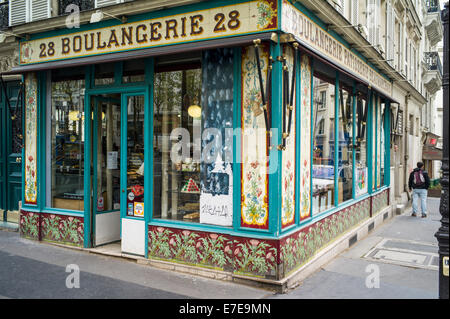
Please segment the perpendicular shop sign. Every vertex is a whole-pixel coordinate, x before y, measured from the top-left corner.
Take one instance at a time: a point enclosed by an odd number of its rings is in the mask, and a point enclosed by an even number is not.
[[[306,45],[314,51],[319,53],[332,62],[369,83],[372,86],[390,97],[392,94],[392,85],[390,81],[385,78],[353,52],[332,36],[306,15],[291,4],[284,0],[282,7],[281,29],[285,32],[294,35],[299,42]]]
[[[181,43],[273,30],[277,28],[277,0],[259,0],[191,12],[158,18],[145,20],[90,30],[21,42],[20,47],[20,61],[22,65],[103,54],[122,51],[147,48],[171,44]]]

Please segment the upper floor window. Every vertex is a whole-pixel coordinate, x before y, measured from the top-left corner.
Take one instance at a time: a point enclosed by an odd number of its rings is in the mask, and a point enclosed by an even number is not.
[[[12,26],[30,22],[45,19],[51,18],[51,0],[10,0],[9,3],[10,7],[9,14],[9,25]]]

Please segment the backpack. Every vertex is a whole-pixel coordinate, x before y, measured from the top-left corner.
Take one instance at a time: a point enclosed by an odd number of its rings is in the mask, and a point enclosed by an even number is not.
[[[425,179],[422,170],[417,170],[419,171],[415,171],[414,174],[413,183],[415,187],[424,185],[425,181]]]

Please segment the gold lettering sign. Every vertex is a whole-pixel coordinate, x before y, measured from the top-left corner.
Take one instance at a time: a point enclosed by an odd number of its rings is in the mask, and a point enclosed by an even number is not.
[[[367,82],[375,88],[388,96],[392,96],[392,85],[390,81],[385,78],[353,52],[333,37],[299,10],[285,0],[283,0],[282,10],[281,27],[284,32],[293,34],[300,42],[305,44],[312,49],[320,53],[331,61],[349,71]]]
[[[277,28],[277,0],[259,0],[244,3],[175,15],[167,17],[146,20],[97,29],[73,33],[51,37],[21,42],[20,47],[20,64],[24,65],[28,64],[44,62],[130,50],[147,48],[171,44],[190,42],[221,37],[232,36],[257,32],[273,30]]]

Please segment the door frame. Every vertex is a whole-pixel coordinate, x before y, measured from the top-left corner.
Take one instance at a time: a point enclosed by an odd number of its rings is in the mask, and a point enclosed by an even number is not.
[[[121,201],[120,205],[121,233],[122,233],[122,218],[141,220],[143,218],[126,216],[126,194],[121,191],[126,188],[127,176],[126,146],[127,144],[127,118],[126,105],[128,96],[136,96],[140,95],[144,96],[144,124],[150,125],[149,120],[149,95],[150,89],[146,86],[137,86],[135,87],[110,87],[91,89],[85,91],[85,116],[94,112],[94,120],[89,119],[85,121],[85,138],[84,161],[84,248],[94,248],[95,239],[95,205],[96,205],[94,193],[96,189],[96,183],[93,183],[97,176],[96,167],[94,162],[92,180],[91,177],[91,160],[96,161],[96,155],[92,153],[96,145],[96,141],[95,137],[97,133],[96,127],[92,127],[96,122],[96,116],[97,108],[92,109],[91,101],[95,96],[103,94],[120,94],[120,116],[121,120],[120,131],[121,148],[120,151],[120,177]],[[149,145],[149,136],[150,126],[144,137],[144,148],[148,149]],[[149,214],[147,209],[144,210],[144,219],[147,223]],[[144,162],[148,157],[149,150],[144,153]],[[148,184],[148,178],[145,176],[144,185]],[[144,197],[144,207],[146,207],[145,199],[148,195]],[[147,238],[145,242],[147,245]]]

